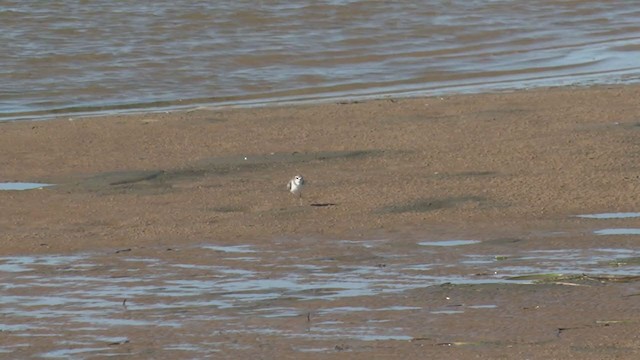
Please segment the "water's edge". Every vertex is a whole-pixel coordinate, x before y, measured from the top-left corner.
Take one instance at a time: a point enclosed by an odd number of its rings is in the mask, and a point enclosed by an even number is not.
[[[287,92],[273,97],[257,95],[216,99],[212,98],[187,99],[106,105],[61,107],[48,110],[8,113],[0,113],[0,122],[13,121],[34,121],[49,120],[66,117],[91,117],[115,115],[130,115],[144,113],[150,113],[184,111],[203,109],[209,110],[227,108],[249,108],[275,106],[288,106],[322,104],[336,102],[353,102],[392,99],[402,99],[437,96],[445,96],[521,91],[549,88],[585,88],[597,86],[611,86],[632,85],[640,83],[640,76],[623,79],[613,78],[606,82],[589,79],[568,81],[561,84],[554,84],[542,79],[519,83],[505,82],[490,82],[479,84],[464,84],[442,88],[434,87],[428,87],[412,89],[408,86],[391,90],[374,88],[351,92],[314,93],[310,89],[308,94],[304,91],[298,92]]]

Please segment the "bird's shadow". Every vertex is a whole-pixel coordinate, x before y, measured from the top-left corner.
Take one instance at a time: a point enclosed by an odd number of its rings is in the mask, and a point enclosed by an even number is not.
[[[335,203],[311,203],[310,206],[315,207],[324,207],[337,206],[337,204]]]

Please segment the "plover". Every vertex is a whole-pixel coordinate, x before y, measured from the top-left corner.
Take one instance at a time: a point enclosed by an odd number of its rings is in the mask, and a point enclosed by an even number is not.
[[[302,175],[296,175],[289,181],[288,186],[289,191],[300,198],[302,197],[302,189],[305,183],[304,179]]]

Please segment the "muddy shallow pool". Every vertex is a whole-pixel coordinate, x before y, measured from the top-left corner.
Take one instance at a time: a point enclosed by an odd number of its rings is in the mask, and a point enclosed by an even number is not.
[[[623,282],[640,273],[640,249],[616,245],[615,237],[601,237],[597,229],[587,236],[608,239],[599,247],[580,247],[579,235],[566,232],[529,234],[518,237],[459,240],[423,237],[356,240],[289,239],[255,244],[231,245],[208,243],[180,248],[125,248],[112,251],[66,255],[13,256],[0,258],[2,316],[0,330],[6,340],[0,352],[48,358],[79,358],[133,354],[144,357],[147,351],[167,356],[205,358],[219,354],[260,351],[260,337],[290,342],[292,353],[364,351],[366,343],[420,341],[425,339],[438,344],[477,338],[477,334],[453,333],[446,329],[425,329],[406,319],[425,318],[431,322],[453,316],[491,317],[520,302],[518,297],[506,300],[496,294],[477,296],[481,289],[531,288],[550,285],[590,287],[614,279]],[[443,289],[473,289],[462,300],[449,295]],[[422,293],[439,294],[436,301],[429,301]],[[558,239],[566,242],[566,247],[557,247]]]

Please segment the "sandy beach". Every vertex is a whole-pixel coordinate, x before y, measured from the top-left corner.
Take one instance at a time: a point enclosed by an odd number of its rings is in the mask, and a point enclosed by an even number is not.
[[[277,266],[308,264],[337,269],[367,267],[379,276],[386,271],[404,274],[410,265],[438,263],[420,274],[478,277],[486,281],[465,284],[448,281],[370,295],[324,297],[310,288],[242,305],[254,310],[275,307],[289,309],[286,316],[247,315],[233,306],[210,309],[221,318],[199,319],[200,307],[156,310],[157,299],[148,294],[110,295],[114,308],[104,312],[141,321],[136,325],[105,325],[97,331],[107,337],[117,334],[126,340],[93,340],[92,346],[60,343],[80,335],[66,315],[50,320],[12,314],[13,308],[26,312],[50,308],[50,304],[26,304],[18,296],[47,297],[51,289],[33,286],[23,272],[0,272],[7,286],[2,292],[16,302],[5,303],[2,354],[9,357],[32,357],[55,349],[99,346],[81,356],[121,355],[131,358],[343,358],[634,359],[639,355],[640,285],[635,272],[638,235],[599,235],[602,229],[640,229],[640,217],[601,219],[582,218],[575,215],[639,211],[640,85],[558,88],[502,93],[240,109],[201,109],[190,111],[0,123],[0,181],[56,184],[40,190],[0,191],[0,266],[24,257],[79,256],[91,259],[87,274],[102,280],[139,275],[122,271],[124,265],[145,274],[138,279],[158,280],[158,271],[135,262],[145,258],[158,259],[158,264],[221,265],[264,273],[266,264],[273,267],[265,278],[285,279],[289,270]],[[493,266],[538,266],[546,260],[524,256],[537,251],[573,251],[586,255],[594,249],[616,249],[617,267],[604,260],[590,264],[592,274],[533,283],[497,281]],[[44,261],[31,264],[27,275],[51,278],[68,276],[69,266]],[[265,254],[260,263],[227,257],[228,250],[260,248]],[[303,174],[307,180],[302,202],[287,192],[286,183],[295,174]],[[480,243],[432,249],[417,242],[474,239]],[[378,338],[364,338],[338,332],[356,325],[375,330]],[[169,328],[152,323],[159,311],[181,325]],[[198,344],[197,348],[162,347],[168,336],[178,342]],[[207,268],[176,274],[176,280],[207,275]],[[336,337],[314,330],[338,321]],[[493,261],[491,265],[466,263],[471,253]],[[399,309],[395,311],[324,311],[329,308]],[[203,292],[198,299],[215,299],[223,295]],[[241,327],[245,331],[225,331],[229,322]],[[212,244],[222,248],[208,253],[201,249]],[[572,259],[562,262],[573,276]]]

